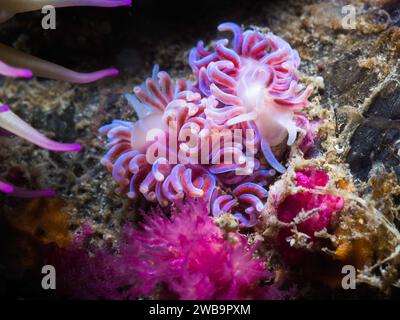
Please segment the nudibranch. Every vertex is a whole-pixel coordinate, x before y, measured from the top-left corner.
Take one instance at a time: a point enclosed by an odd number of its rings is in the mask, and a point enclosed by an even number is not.
[[[100,133],[109,139],[106,147],[108,151],[102,161],[119,185],[116,191],[133,199],[143,195],[147,200],[165,206],[186,197],[201,198],[207,202],[209,212],[216,217],[224,213],[231,213],[240,220],[241,226],[250,227],[256,224],[259,213],[263,210],[269,182],[276,171],[283,173],[285,169],[276,158],[271,148],[286,143],[292,145],[301,131],[305,137],[311,127],[307,118],[300,109],[308,104],[308,98],[312,90],[311,86],[305,88],[298,81],[299,54],[284,41],[271,33],[265,34],[251,30],[243,32],[239,26],[228,22],[218,27],[222,31],[233,31],[232,49],[228,47],[229,41],[225,39],[217,42],[213,51],[207,51],[201,41],[191,50],[189,61],[196,79],[194,83],[178,80],[174,82],[166,72],[159,72],[156,66],[152,77],[145,81],[144,85],[134,88],[135,95],[127,95],[139,118],[136,123],[116,120],[100,129]],[[163,132],[168,138],[161,141],[144,139],[149,134],[155,131]],[[225,141],[216,143],[211,139],[217,135],[234,135],[233,143]],[[158,156],[153,163],[148,158],[149,150]],[[187,140],[188,136],[195,137],[195,141]],[[207,155],[205,163],[203,156],[205,150]],[[251,139],[246,135],[251,132]]]
[[[308,98],[312,91],[311,85],[306,88],[298,82],[298,70],[300,59],[297,51],[291,48],[289,44],[279,37],[270,32],[266,34],[253,30],[244,31],[237,25],[233,23],[223,23],[218,27],[219,31],[229,31],[233,33],[233,39],[230,46],[228,38],[217,41],[213,50],[206,50],[202,41],[198,42],[197,46],[190,51],[189,62],[198,81],[197,87],[206,97],[215,96],[219,103],[216,107],[212,107],[205,111],[207,118],[213,121],[218,125],[224,125],[230,128],[242,123],[254,122],[261,138],[260,147],[270,165],[279,172],[283,173],[286,169],[277,161],[270,147],[278,146],[287,139],[287,145],[292,145],[296,139],[298,131],[304,131],[298,124],[303,122],[295,120],[300,109],[308,104]]]
[[[93,82],[106,77],[115,76],[118,74],[118,69],[111,68],[89,73],[76,72],[52,63],[43,60],[21,52],[10,47],[0,44],[0,75],[18,78],[31,78],[33,75],[47,78],[81,84]],[[15,0],[11,1],[0,1],[0,23],[4,22],[18,13],[33,11],[42,9],[45,5],[50,5],[56,8],[78,6],[114,7],[121,6],[129,6],[132,0],[39,0]]]
[[[116,190],[119,195],[126,194],[131,200],[143,195],[148,201],[156,202],[164,206],[182,199],[186,196],[205,200],[211,213],[216,216],[229,212],[235,215],[241,222],[242,226],[252,226],[256,223],[258,214],[263,208],[263,201],[267,196],[266,186],[271,176],[275,174],[275,170],[269,170],[256,159],[247,159],[245,140],[244,136],[236,137],[236,143],[230,143],[223,140],[216,147],[211,138],[225,128],[216,125],[207,119],[205,110],[217,102],[213,97],[203,97],[200,93],[192,90],[190,82],[181,80],[173,81],[165,71],[159,72],[157,65],[153,71],[153,76],[145,81],[145,85],[133,88],[135,95],[127,95],[128,100],[135,110],[140,120],[136,122],[117,120],[100,128],[100,134],[108,137],[106,147],[108,151],[102,160],[119,186]],[[145,136],[153,131],[164,133],[166,138],[162,141],[155,139],[149,141]],[[148,150],[156,150],[155,161],[149,161]],[[236,170],[241,169],[245,171],[250,162],[250,170],[245,174],[237,175]],[[188,136],[195,137],[195,143],[190,143],[186,140]],[[229,158],[239,161],[223,161]]]
[[[53,151],[64,152],[77,152],[81,148],[79,144],[66,144],[57,142],[49,139],[28,124],[11,111],[9,107],[4,105],[5,106],[0,106],[0,128],[6,131],[22,138],[42,148]],[[10,194],[22,197],[51,196],[55,195],[53,190],[44,190],[30,191],[20,188],[14,186],[0,180],[0,191]]]

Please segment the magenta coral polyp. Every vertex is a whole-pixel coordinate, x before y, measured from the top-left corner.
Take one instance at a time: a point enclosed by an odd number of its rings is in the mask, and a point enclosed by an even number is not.
[[[296,223],[296,229],[301,232],[307,235],[312,242],[315,238],[315,233],[329,227],[344,206],[344,198],[328,194],[320,194],[312,191],[319,189],[323,190],[328,184],[330,178],[324,171],[313,167],[300,170],[296,172],[296,186],[308,189],[310,191],[302,191],[288,195],[277,205],[277,210],[276,215],[279,220],[286,223]],[[293,234],[290,227],[284,227],[279,232],[277,239],[277,247],[284,260],[291,264],[297,263],[302,257],[304,252],[300,249],[291,247],[288,240]]]
[[[160,292],[163,297],[176,296],[180,299],[243,299],[256,298],[259,293],[261,281],[270,278],[272,274],[266,270],[262,259],[253,258],[256,246],[248,246],[246,237],[238,233],[225,234],[213,221],[208,215],[206,205],[190,201],[186,205],[178,204],[178,208],[174,210],[171,221],[159,212],[148,217],[142,231],[130,230],[125,239],[126,245],[122,245],[121,252],[126,264],[131,264],[132,272],[136,279],[132,289],[132,296],[153,294],[157,286],[161,285],[165,290]],[[264,288],[265,297],[268,288]]]
[[[58,291],[76,298],[133,299],[140,297],[167,299],[278,299],[284,296],[275,285],[265,285],[264,282],[273,280],[274,274],[266,269],[264,258],[255,258],[256,245],[249,245],[245,236],[235,232],[226,233],[215,224],[209,215],[205,203],[191,200],[186,203],[177,202],[169,219],[158,208],[148,214],[139,230],[127,225],[122,237],[117,242],[117,250],[113,255],[104,249],[90,248],[93,254],[91,258],[85,249],[80,249],[83,239],[79,236],[72,248],[55,250],[47,262],[55,266],[58,272]]]

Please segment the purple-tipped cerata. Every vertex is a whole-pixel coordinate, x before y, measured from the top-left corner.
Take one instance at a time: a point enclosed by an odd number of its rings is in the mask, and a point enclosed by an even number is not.
[[[7,46],[0,44],[0,76],[16,78],[31,78],[33,75],[58,80],[79,84],[90,83],[108,77],[112,77],[118,75],[118,69],[111,68],[89,73],[76,72],[63,67],[26,54]],[[125,6],[131,5],[131,0],[23,0],[0,1],[0,23],[5,21],[12,17],[18,13],[39,10],[48,5],[59,8],[61,7],[82,6],[112,7]],[[80,144],[66,144],[57,142],[49,139],[26,123],[16,115],[6,106],[0,106],[0,130],[17,135],[45,149],[53,151],[66,152],[70,151],[75,152],[81,149]],[[0,191],[10,194],[22,197],[49,196],[54,196],[54,190],[48,190],[30,191],[12,186],[4,182],[0,182]]]
[[[115,76],[119,73],[117,70],[112,68],[90,73],[84,73],[73,71],[57,65],[32,56],[21,52],[10,47],[0,44],[0,75],[11,77],[17,77],[28,78],[33,75],[47,78],[81,84],[93,82],[103,78]],[[0,23],[5,21],[18,13],[27,12],[37,10],[41,10],[44,6],[49,5],[57,8],[79,6],[111,7],[126,6],[131,5],[131,0],[34,0],[15,0],[11,1],[0,1]]]
[[[14,78],[30,78],[32,77],[32,73],[31,71],[27,69],[17,68],[10,66],[1,61],[0,62],[0,75],[1,75]]]
[[[30,78],[33,75],[46,78],[80,84],[90,83],[107,77],[112,77],[118,75],[118,70],[114,68],[107,69],[89,73],[76,72],[55,64],[21,52],[10,47],[0,44],[0,75],[12,77]]]
[[[56,8],[69,7],[81,6],[102,7],[110,7],[129,6],[132,4],[132,0],[13,0],[11,1],[3,1],[0,5],[0,11],[12,13],[14,14],[19,13],[40,10],[45,6],[48,5],[52,6]]]
[[[46,137],[28,124],[11,111],[8,106],[2,105],[4,106],[0,106],[0,128],[5,130],[45,149],[53,151],[68,152],[78,152],[82,147],[78,144],[65,144],[54,141]],[[12,186],[4,182],[0,182],[0,191],[22,197],[47,196],[54,196],[54,190],[46,190],[30,191]]]
[[[225,132],[223,126],[217,126],[206,118],[205,110],[216,103],[215,99],[202,97],[190,84],[182,80],[173,81],[166,72],[159,72],[156,65],[152,77],[147,79],[144,85],[134,88],[135,95],[126,96],[139,116],[139,120],[134,123],[128,121],[116,120],[100,129],[100,133],[108,137],[107,152],[102,161],[111,173],[119,186],[116,190],[118,194],[126,194],[133,199],[143,196],[149,201],[159,203],[164,206],[182,199],[186,196],[205,200],[211,213],[217,217],[224,213],[232,213],[240,220],[243,226],[251,226],[256,223],[258,214],[264,208],[263,201],[267,196],[266,186],[271,176],[275,174],[274,170],[268,170],[258,159],[248,158],[245,142],[244,130],[237,132],[238,136],[232,144],[230,140],[213,141],[212,137]],[[146,135],[154,131],[165,133],[166,141],[148,141]],[[152,163],[148,158],[150,150],[158,150],[158,155]],[[195,138],[189,143],[186,137]],[[244,174],[237,174],[238,170],[243,170]],[[228,158],[238,160],[227,162]],[[231,129],[226,133],[235,133]],[[251,145],[257,142],[257,136]],[[249,163],[251,168],[245,169]]]

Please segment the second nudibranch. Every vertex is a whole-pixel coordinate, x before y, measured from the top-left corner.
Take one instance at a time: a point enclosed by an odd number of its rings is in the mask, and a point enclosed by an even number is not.
[[[298,82],[298,68],[300,64],[300,59],[296,50],[291,48],[287,42],[270,32],[266,34],[253,30],[244,31],[237,25],[233,23],[224,23],[219,26],[219,31],[229,31],[233,33],[233,39],[230,44],[227,39],[218,40],[213,50],[206,50],[202,41],[190,52],[189,62],[198,81],[198,88],[206,96],[215,96],[219,103],[216,107],[205,111],[208,118],[220,125],[231,127],[246,122],[254,122],[261,137],[260,147],[270,165],[279,172],[283,173],[286,169],[277,161],[270,147],[278,146],[286,140],[288,146],[292,145],[296,139],[298,132],[303,130],[298,125],[296,120],[297,112],[308,104],[308,98],[312,92],[312,86],[305,87]]]

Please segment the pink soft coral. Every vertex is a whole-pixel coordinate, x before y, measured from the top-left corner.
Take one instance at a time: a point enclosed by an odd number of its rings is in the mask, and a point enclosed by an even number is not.
[[[337,213],[343,208],[344,204],[343,198],[330,195],[331,194],[318,194],[313,192],[302,191],[287,196],[279,205],[277,209],[277,216],[280,221],[287,223],[292,223],[297,219],[303,219],[297,223],[297,230],[309,236],[312,241],[315,237],[314,234],[329,226]],[[329,181],[329,176],[322,170],[314,168],[307,168],[296,172],[296,186],[306,188],[312,190],[325,187]],[[285,227],[280,230],[277,238],[278,250],[286,261],[293,264],[303,257],[303,250],[291,247],[287,240],[292,234],[290,227]],[[303,218],[300,217],[300,213],[306,214]]]
[[[172,214],[171,220],[159,212],[147,218],[143,231],[130,230],[127,234],[126,243],[122,248],[122,255],[138,281],[134,285],[132,289],[133,296],[154,294],[157,285],[161,288],[160,294],[164,297],[176,297],[182,299],[244,299],[254,297],[258,292],[257,285],[270,275],[265,269],[262,259],[253,258],[255,247],[248,245],[245,237],[238,233],[224,233],[207,214],[206,206],[198,203],[194,207],[191,203],[179,206]]]
[[[186,205],[178,202],[169,219],[159,208],[147,216],[140,231],[129,226],[125,228],[124,236],[118,244],[116,254],[111,254],[107,250],[90,248],[91,256],[82,247],[84,236],[78,239],[73,247],[68,249],[58,249],[50,255],[47,262],[55,265],[58,273],[59,292],[75,298],[104,298],[108,299],[135,298],[142,296],[150,296],[165,299],[260,299],[271,298],[278,299],[286,297],[278,290],[277,285],[263,286],[262,281],[271,279],[273,274],[267,271],[263,259],[253,257],[256,247],[248,244],[245,236],[238,233],[224,233],[207,214],[206,204],[191,200]]]
[[[98,248],[87,243],[93,235],[93,231],[89,225],[84,224],[82,228],[77,234],[72,244],[67,248],[60,248],[54,245],[47,250],[45,263],[54,266],[57,272],[57,294],[62,298],[87,299],[87,300],[104,299],[116,300],[124,297],[122,292],[118,289],[123,286],[124,278],[118,272],[118,260],[116,255],[112,254],[109,250],[102,248]]]

